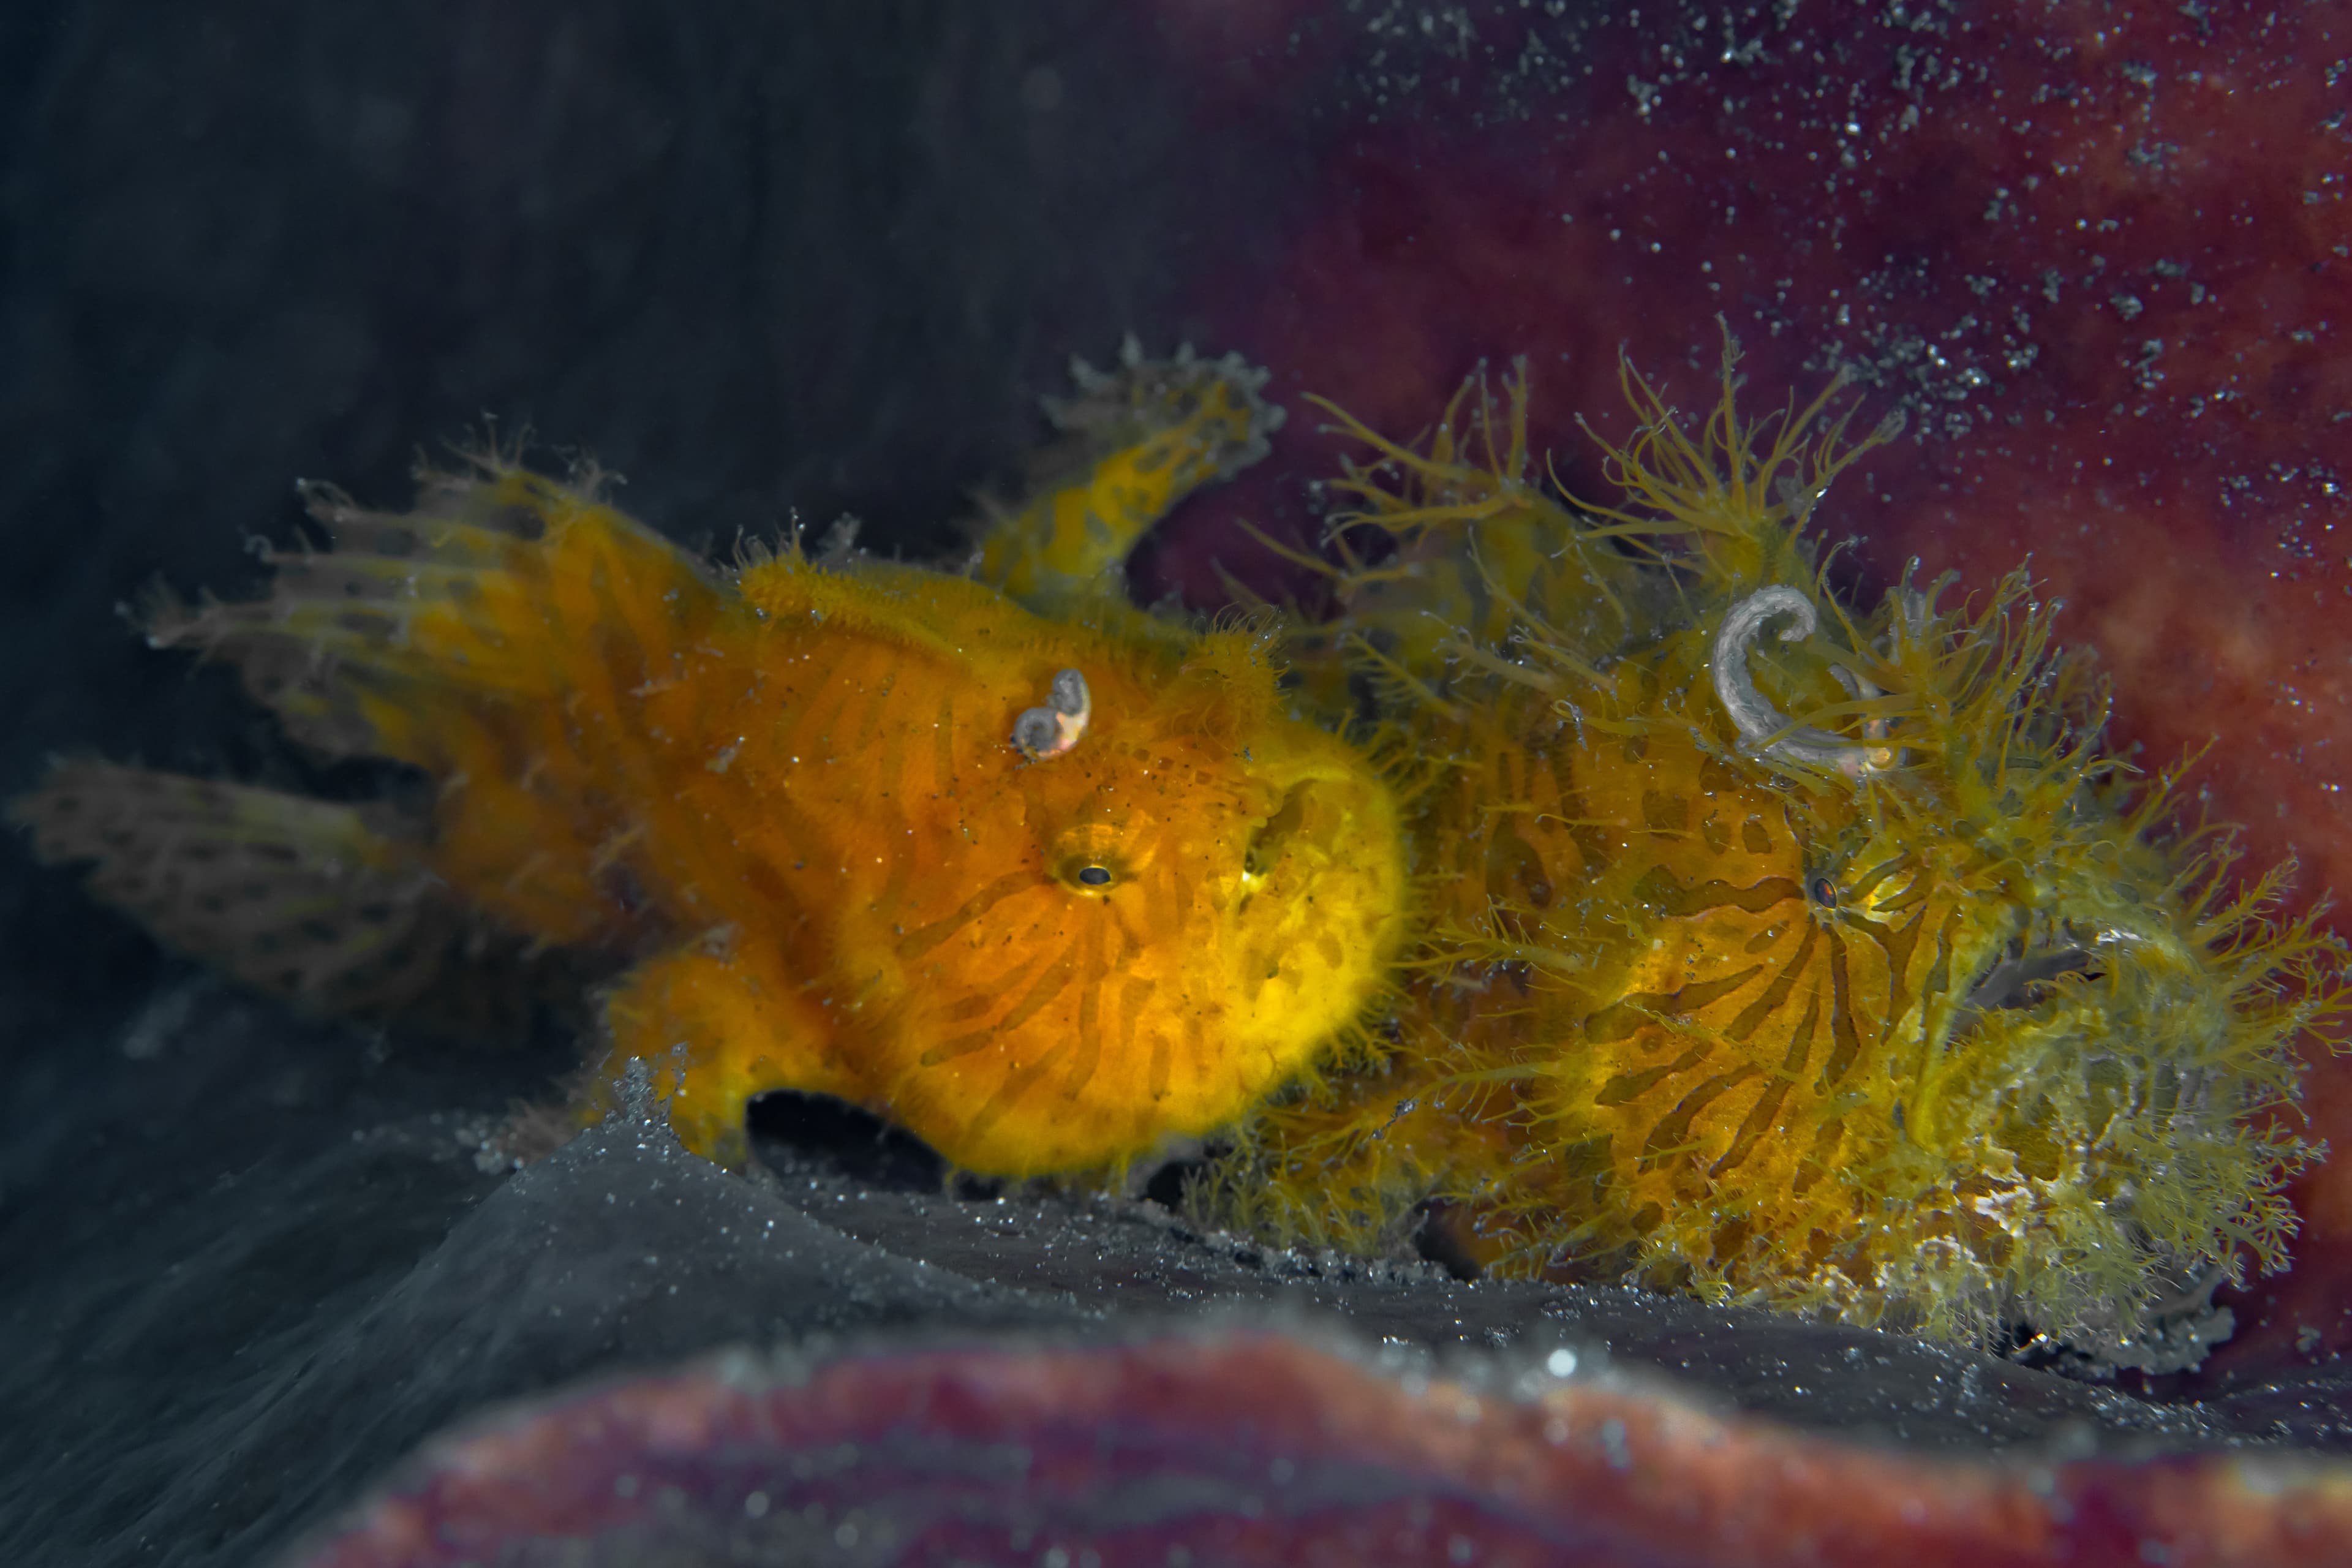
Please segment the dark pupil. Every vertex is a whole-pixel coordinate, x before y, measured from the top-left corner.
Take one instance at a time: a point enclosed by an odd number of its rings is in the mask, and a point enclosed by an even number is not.
[[[1812,886],[1811,892],[1816,901],[1825,906],[1835,907],[1837,900],[1836,888],[1826,877],[1817,878]]]
[[[1097,866],[1088,866],[1079,871],[1077,879],[1088,886],[1107,886],[1112,879],[1111,874],[1107,868]]]

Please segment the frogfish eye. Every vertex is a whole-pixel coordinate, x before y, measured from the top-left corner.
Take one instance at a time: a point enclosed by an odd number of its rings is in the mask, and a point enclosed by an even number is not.
[[[1081,851],[1062,858],[1054,872],[1055,879],[1073,891],[1092,895],[1108,893],[1128,879],[1127,868],[1116,858]]]
[[[1057,834],[1045,849],[1044,868],[1050,879],[1072,893],[1098,899],[1133,881],[1151,860],[1152,836],[1139,832],[1140,818],[1118,822],[1097,821],[1074,825]]]

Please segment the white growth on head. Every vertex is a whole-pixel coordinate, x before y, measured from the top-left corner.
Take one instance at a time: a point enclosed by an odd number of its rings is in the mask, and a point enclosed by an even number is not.
[[[1748,654],[1769,621],[1783,615],[1793,617],[1794,624],[1779,634],[1782,642],[1801,641],[1817,629],[1818,613],[1810,598],[1792,586],[1767,586],[1736,603],[1726,614],[1711,647],[1710,667],[1715,690],[1744,742],[1764,754],[1811,766],[1832,769],[1853,778],[1888,766],[1894,759],[1885,748],[1858,746],[1833,733],[1794,722],[1759,692],[1748,666]],[[1878,695],[1871,685],[1841,666],[1832,668],[1842,685],[1855,698]]]
[[[1071,749],[1084,734],[1091,713],[1091,697],[1082,673],[1074,668],[1064,668],[1054,676],[1045,705],[1024,710],[1016,719],[1011,739],[1012,744],[1034,761],[1057,755]]]

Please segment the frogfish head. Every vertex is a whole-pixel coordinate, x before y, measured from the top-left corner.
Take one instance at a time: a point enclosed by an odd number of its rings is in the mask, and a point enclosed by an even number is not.
[[[1100,666],[1089,672],[1086,725],[1011,763],[985,811],[965,810],[962,832],[943,836],[937,877],[973,893],[898,970],[903,1002],[892,1014],[899,1075],[887,1089],[893,1116],[971,1169],[1013,1174],[1114,1164],[1226,1122],[1308,1064],[1360,1016],[1383,986],[1405,928],[1407,871],[1398,805],[1381,773],[1347,742],[1286,713],[1246,636],[1211,633],[1170,679]]]

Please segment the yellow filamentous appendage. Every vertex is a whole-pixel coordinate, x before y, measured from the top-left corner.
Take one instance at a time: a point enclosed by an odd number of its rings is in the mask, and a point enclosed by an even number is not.
[[[1394,1048],[1376,1068],[1268,1107],[1199,1196],[1204,1209],[1283,1237],[1362,1249],[1390,1245],[1436,1199],[1475,1259],[1501,1273],[1617,1279],[1980,1342],[2025,1329],[2108,1364],[2191,1365],[2229,1326],[2209,1305],[2213,1283],[2279,1266],[2294,1221],[2279,1186],[2313,1152],[2272,1113],[2293,1107],[2297,1033],[2341,1026],[2341,954],[2313,924],[2266,920],[2279,880],[2231,896],[2226,852],[2162,838],[2166,784],[2132,788],[2098,752],[2099,711],[2018,575],[1972,608],[1899,587],[1870,616],[1851,615],[1823,585],[1802,528],[1836,474],[1880,440],[1808,436],[1821,405],[1744,425],[1727,355],[1721,402],[1696,437],[1629,372],[1641,433],[1607,457],[1625,505],[1571,512],[1526,478],[1524,372],[1504,409],[1460,399],[1425,447],[1404,448],[1349,423],[1378,461],[1345,482],[1360,508],[1341,521],[1341,613],[1310,686],[1369,672],[1430,775],[1410,811],[1416,875],[1437,926],[1412,963]],[[1377,565],[1349,548],[1369,528],[1394,541]]]

